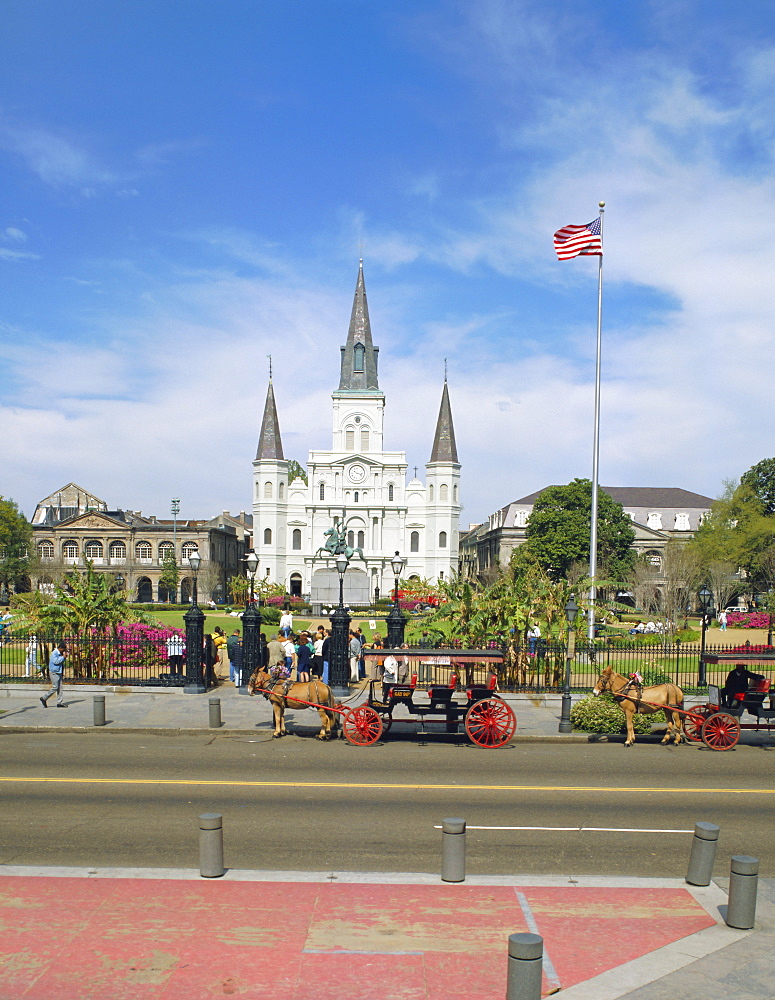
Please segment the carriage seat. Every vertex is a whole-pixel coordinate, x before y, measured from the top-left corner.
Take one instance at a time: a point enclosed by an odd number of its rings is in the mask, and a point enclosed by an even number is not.
[[[739,696],[743,707],[749,714],[754,716],[758,719],[761,714],[764,717],[765,710],[763,708],[765,698],[768,694],[770,689],[770,682],[768,678],[750,683],[748,691],[741,696]]]
[[[481,700],[486,697],[491,692],[495,690],[497,683],[497,674],[491,673],[487,685],[479,684],[472,684],[466,690],[466,694],[469,701],[477,700]]]
[[[456,689],[458,681],[458,677],[457,673],[452,673],[448,685],[433,685],[428,688],[428,696],[432,703],[450,701]]]
[[[412,674],[411,684],[395,684],[390,687],[387,695],[388,699],[394,698],[401,701],[411,700],[414,691],[417,685],[418,676],[416,672]]]

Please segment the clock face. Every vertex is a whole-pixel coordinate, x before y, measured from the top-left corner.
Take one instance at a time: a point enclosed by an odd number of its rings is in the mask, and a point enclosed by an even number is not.
[[[356,464],[350,466],[348,472],[350,480],[354,483],[360,483],[366,478],[366,472],[363,466]]]

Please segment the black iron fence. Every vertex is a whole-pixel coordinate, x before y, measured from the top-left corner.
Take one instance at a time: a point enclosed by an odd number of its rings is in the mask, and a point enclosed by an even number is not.
[[[501,691],[542,693],[562,691],[565,682],[566,644],[541,638],[526,645],[502,646],[493,642],[487,650],[467,650],[415,644],[394,652],[405,658],[407,676],[417,673],[419,686],[448,683],[453,672],[457,674],[461,685],[476,683],[486,684],[494,671]],[[169,658],[166,641],[101,636],[97,637],[63,637],[68,647],[65,674],[66,683],[103,684],[141,686],[176,686],[184,684],[181,658]],[[700,644],[675,642],[648,644],[636,641],[605,641],[578,643],[571,667],[571,687],[573,691],[590,690],[601,671],[609,667],[623,676],[638,671],[646,684],[672,680],[689,693],[698,688]],[[7,637],[0,647],[0,683],[34,683],[48,678],[48,662],[52,650],[61,637]],[[707,682],[723,685],[730,664],[707,665]],[[379,672],[379,665],[387,650],[365,650],[372,676]],[[746,653],[745,648],[738,646],[706,646],[706,654]],[[768,675],[767,667],[758,666],[758,670]]]

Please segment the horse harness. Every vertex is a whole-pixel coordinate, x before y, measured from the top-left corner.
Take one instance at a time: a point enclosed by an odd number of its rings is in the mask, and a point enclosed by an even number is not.
[[[607,689],[610,690],[612,696],[617,703],[627,700],[631,701],[635,706],[637,712],[642,704],[651,705],[654,703],[648,702],[642,702],[642,696],[644,687],[640,674],[634,673],[628,678],[624,686],[617,691],[613,689],[610,677],[605,680],[603,690]],[[668,710],[673,710],[677,707],[668,703],[662,708]],[[634,689],[634,694],[630,693]]]

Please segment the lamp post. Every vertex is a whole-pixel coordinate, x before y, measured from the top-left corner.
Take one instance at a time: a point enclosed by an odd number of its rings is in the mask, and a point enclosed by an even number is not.
[[[254,582],[259,563],[259,556],[252,550],[245,558],[250,579],[250,596],[242,616],[244,637],[243,642],[243,660],[237,687],[243,689],[245,680],[250,678],[260,664],[260,641],[261,619],[260,611],[256,606],[254,592]]]
[[[345,553],[338,553],[335,558],[336,569],[339,575],[339,605],[330,617],[331,627],[330,662],[330,677],[331,685],[337,695],[346,694],[348,690],[349,680],[349,628],[351,619],[344,606],[343,586],[345,573],[349,564],[349,559]]]
[[[395,649],[400,648],[403,643],[406,624],[406,620],[400,609],[398,594],[400,577],[406,561],[396,551],[391,563],[395,580],[394,599],[393,606],[387,620],[387,641],[389,647]]]
[[[176,568],[177,566],[177,556],[176,533],[177,517],[180,511],[180,498],[173,498],[171,501],[171,512],[173,516],[173,550]],[[175,601],[177,601],[177,582],[176,584]]]
[[[559,733],[572,733],[572,725],[570,717],[571,705],[571,671],[573,660],[575,656],[575,644],[576,638],[575,623],[578,611],[578,607],[574,595],[571,594],[565,606],[565,612],[568,625],[568,640],[566,654],[565,684],[563,689],[561,718],[558,729]]]
[[[184,616],[186,635],[186,684],[184,688],[186,693],[205,693],[206,689],[203,680],[203,655],[204,627],[205,615],[197,605],[197,574],[202,559],[197,549],[189,553],[188,560],[194,578],[191,596],[191,606]]]
[[[121,593],[124,589],[125,585],[125,581],[123,576],[120,572],[115,575],[115,589]]]
[[[713,600],[712,592],[705,585],[698,591],[698,597],[702,619],[701,624],[701,645],[700,658],[698,672],[698,686],[705,686],[706,682],[706,666],[704,658],[706,643],[706,632],[709,615],[712,608]]]

